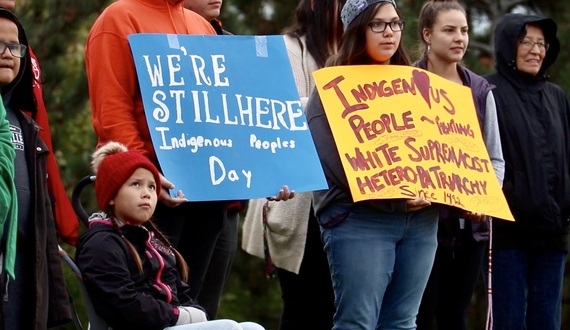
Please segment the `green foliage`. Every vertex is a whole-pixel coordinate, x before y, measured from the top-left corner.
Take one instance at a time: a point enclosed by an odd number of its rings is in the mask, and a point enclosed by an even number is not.
[[[85,40],[91,25],[99,14],[113,0],[17,0],[16,13],[26,28],[29,40],[43,68],[44,96],[50,119],[56,154],[65,184],[69,192],[77,181],[89,172],[89,157],[95,146],[96,141],[91,124],[84,60]],[[484,62],[492,46],[491,35],[493,25],[502,14],[513,9],[500,7],[504,3],[520,3],[555,19],[559,25],[559,37],[562,43],[561,52],[557,61],[551,70],[552,81],[560,85],[566,92],[570,91],[570,80],[564,78],[570,76],[570,51],[568,46],[570,35],[570,3],[562,1],[528,1],[466,0],[462,2],[466,7],[470,21],[471,31],[477,31],[477,35],[471,34],[471,46],[464,60],[466,65],[481,74],[494,70],[491,63]],[[238,250],[231,276],[226,286],[219,317],[241,320],[254,320],[260,322],[269,330],[277,329],[281,309],[280,290],[277,280],[266,280],[263,274],[263,261]],[[235,34],[277,34],[293,21],[298,0],[225,0],[221,18],[225,28]],[[404,41],[410,50],[416,49],[417,17],[423,1],[417,0],[399,0],[398,4],[406,22]],[[486,297],[481,285],[474,298],[470,319],[472,329],[484,329]],[[84,326],[87,319],[76,279],[66,267],[66,274],[70,291]],[[570,330],[570,270],[567,266],[563,306],[563,329]],[[95,210],[94,196],[88,192],[82,199],[88,210]],[[73,325],[69,324],[57,329],[74,329]],[[489,23],[490,28],[482,30],[483,23]],[[73,247],[66,247],[70,254],[74,254]]]
[[[56,156],[66,187],[71,188],[76,181],[88,172],[89,157],[95,146],[95,138],[91,124],[84,60],[85,39],[92,23],[101,11],[111,1],[93,0],[88,1],[52,0],[41,1],[31,0],[19,0],[16,5],[16,13],[25,27],[31,45],[42,67],[42,79],[44,91],[44,99],[48,111]]]
[[[223,23],[225,28],[235,34],[241,34],[248,35],[255,34],[260,35],[279,34],[282,29],[292,23],[294,18],[295,9],[297,5],[297,1],[285,0],[226,0],[220,18]]]

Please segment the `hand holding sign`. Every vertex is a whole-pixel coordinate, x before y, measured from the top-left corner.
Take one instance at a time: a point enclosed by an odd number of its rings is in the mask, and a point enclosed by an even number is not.
[[[431,202],[426,200],[422,198],[416,198],[418,199],[408,200],[406,201],[407,211],[412,212],[418,211],[422,209],[431,205]]]
[[[341,66],[322,69],[314,73],[317,89],[333,134],[354,201],[381,199],[406,198],[409,211],[418,210],[434,202],[454,206],[470,212],[464,214],[467,219],[479,220],[489,215],[504,219],[513,219],[491,164],[481,133],[470,89],[418,68],[403,66]]]
[[[295,197],[295,191],[293,190],[289,190],[288,186],[285,185],[278,193],[276,196],[269,197],[268,200],[275,201],[286,201]]]
[[[181,190],[177,191],[176,197],[171,197],[168,191],[176,187],[159,172],[161,183],[160,181],[161,187],[160,194],[158,197],[161,202],[167,206],[174,207],[188,201]]]
[[[207,36],[151,34],[136,34],[128,37],[135,62],[147,122],[156,154],[163,172],[184,194],[160,199],[175,205],[187,198],[192,201],[249,199],[269,196],[282,189],[274,198],[285,200],[295,195],[282,185],[284,181],[298,192],[322,189],[327,187],[302,108],[282,36]]]

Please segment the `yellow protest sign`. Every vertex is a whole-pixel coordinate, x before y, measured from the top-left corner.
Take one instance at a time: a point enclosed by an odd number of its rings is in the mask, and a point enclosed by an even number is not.
[[[483,140],[470,89],[418,68],[403,66],[381,65],[331,67],[319,70],[314,73],[315,82],[348,180],[354,201],[396,198],[419,198],[509,220],[513,218],[495,174]]]

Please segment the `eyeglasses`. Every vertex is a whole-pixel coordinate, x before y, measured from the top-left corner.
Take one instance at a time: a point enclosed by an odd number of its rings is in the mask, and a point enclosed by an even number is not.
[[[537,45],[540,52],[545,52],[549,49],[549,44],[543,41],[536,42],[529,40],[525,39],[520,42],[520,44],[522,49],[530,51],[536,45]]]
[[[21,58],[25,56],[26,54],[27,46],[22,44],[9,43],[1,41],[0,42],[0,56],[2,53],[3,55],[6,50],[6,48],[8,48],[12,56],[16,57],[17,58]]]
[[[393,32],[398,32],[403,30],[404,26],[404,20],[397,20],[395,21],[386,22],[382,21],[373,21],[368,24],[372,31],[376,33],[382,33],[387,29],[388,25]]]

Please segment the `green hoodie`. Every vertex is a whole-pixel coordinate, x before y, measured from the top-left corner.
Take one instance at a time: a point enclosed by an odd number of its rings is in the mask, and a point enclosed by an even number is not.
[[[17,230],[17,197],[14,180],[14,167],[15,153],[12,141],[12,136],[6,116],[6,111],[2,102],[0,99],[0,237],[6,234],[6,246],[2,248],[4,252],[2,266],[13,280],[15,278],[14,271]]]

